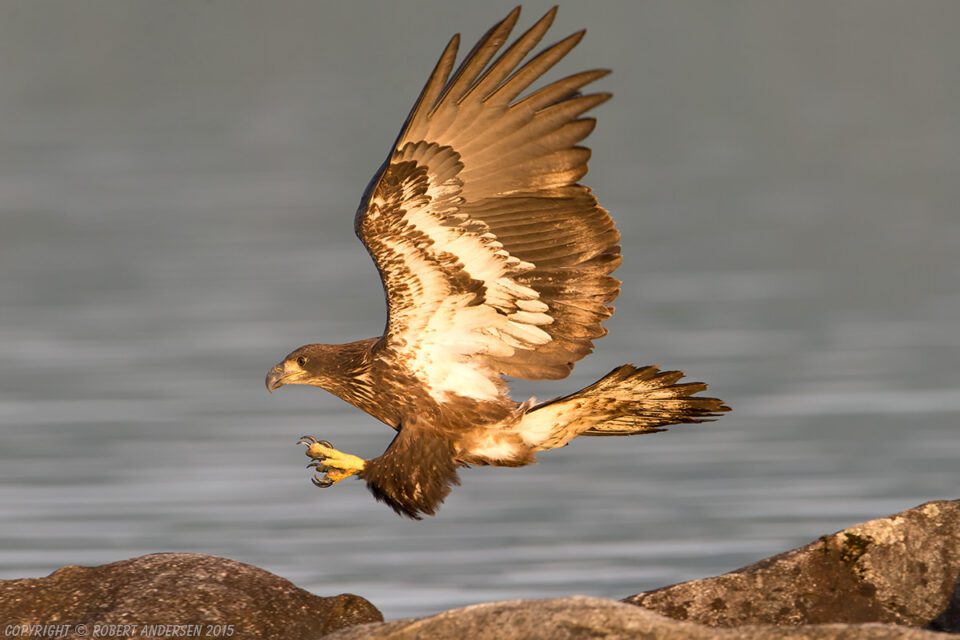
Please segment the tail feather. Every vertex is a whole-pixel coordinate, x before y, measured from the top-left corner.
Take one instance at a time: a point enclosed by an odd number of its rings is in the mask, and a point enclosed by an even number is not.
[[[536,406],[529,412],[533,422],[542,424],[545,419],[552,423],[551,433],[539,448],[547,449],[565,445],[578,435],[599,436],[630,435],[662,432],[667,425],[708,422],[731,409],[717,398],[694,396],[708,387],[702,382],[679,383],[684,374],[679,371],[660,371],[656,366],[636,367],[627,363],[615,369],[595,383],[575,393]]]
[[[607,376],[616,373],[616,383],[602,388],[606,393],[599,398],[612,400],[611,411],[617,415],[591,426],[579,434],[592,436],[627,435],[664,431],[663,427],[674,424],[701,423],[714,420],[723,412],[731,410],[720,399],[708,397],[692,397],[708,388],[703,382],[677,383],[684,375],[679,371],[660,371],[653,365],[637,369],[631,365],[623,365]]]

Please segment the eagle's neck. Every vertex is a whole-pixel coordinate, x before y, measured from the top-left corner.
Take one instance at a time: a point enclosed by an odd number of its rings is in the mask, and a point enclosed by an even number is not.
[[[385,408],[377,402],[371,380],[372,347],[378,341],[377,337],[345,344],[328,346],[329,352],[326,357],[327,368],[323,387],[338,397],[388,424],[393,425],[393,421],[386,415]]]

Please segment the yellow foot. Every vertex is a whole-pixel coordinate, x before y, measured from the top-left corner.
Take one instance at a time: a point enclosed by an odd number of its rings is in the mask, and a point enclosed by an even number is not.
[[[317,470],[311,480],[316,486],[324,488],[329,487],[349,477],[362,472],[365,466],[365,462],[362,458],[336,450],[328,441],[317,439],[311,436],[304,436],[297,442],[307,446],[306,455],[315,460],[307,466]]]

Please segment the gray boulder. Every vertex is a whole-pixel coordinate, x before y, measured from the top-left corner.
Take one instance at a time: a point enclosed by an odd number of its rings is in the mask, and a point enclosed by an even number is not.
[[[900,513],[861,524],[820,539],[816,542],[721,576],[686,582],[631,596],[624,601],[676,619],[717,627],[752,625],[804,625],[828,623],[890,623],[948,631],[960,631],[960,501],[931,502]]]
[[[45,578],[0,581],[0,620],[7,624],[34,623],[86,625],[87,634],[71,633],[70,638],[92,637],[93,625],[138,625],[130,637],[171,637],[170,631],[142,634],[143,625],[235,625],[231,638],[304,640],[322,637],[332,640],[446,640],[450,638],[512,640],[575,640],[590,638],[722,639],[934,639],[944,637],[932,630],[960,631],[960,501],[932,502],[890,517],[867,522],[729,574],[685,583],[631,596],[626,602],[580,596],[553,599],[497,602],[456,609],[425,618],[384,623],[377,608],[358,596],[317,597],[266,571],[234,561],[197,554],[157,554],[92,568],[66,567]]]
[[[383,620],[379,611],[363,597],[347,594],[321,598],[297,587],[288,581],[256,567],[227,559],[199,554],[165,553],[149,555],[95,567],[66,566],[47,577],[0,581],[0,619],[5,627],[11,624],[53,624],[70,625],[68,638],[94,637],[95,625],[108,631],[107,637],[169,637],[189,625],[200,625],[204,637],[230,637],[236,640],[255,639],[311,640],[344,627]],[[176,624],[176,628],[161,628],[142,636],[144,626]],[[217,625],[234,625],[232,633]]]
[[[588,640],[604,639],[671,640],[773,640],[781,638],[819,640],[937,640],[942,634],[891,625],[825,625],[788,628],[770,627],[744,627],[733,629],[716,629],[693,623],[677,621],[647,610],[612,600],[580,596],[546,600],[519,600],[482,604],[449,611],[426,618],[352,627],[329,635],[324,640]]]

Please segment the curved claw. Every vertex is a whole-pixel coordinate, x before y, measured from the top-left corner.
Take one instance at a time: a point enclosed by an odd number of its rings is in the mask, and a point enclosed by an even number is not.
[[[334,484],[333,480],[325,477],[321,478],[319,474],[315,474],[311,479],[312,483],[316,486],[322,488],[328,488]]]
[[[306,435],[300,438],[297,442],[298,445],[304,445],[309,446],[318,442],[316,438],[312,436]]]
[[[315,460],[307,465],[306,468],[313,468],[319,471],[324,472],[328,471],[330,468],[322,463],[321,461]]]
[[[326,440],[320,440],[318,441],[314,441],[318,444],[327,448],[334,449],[333,444]]]

